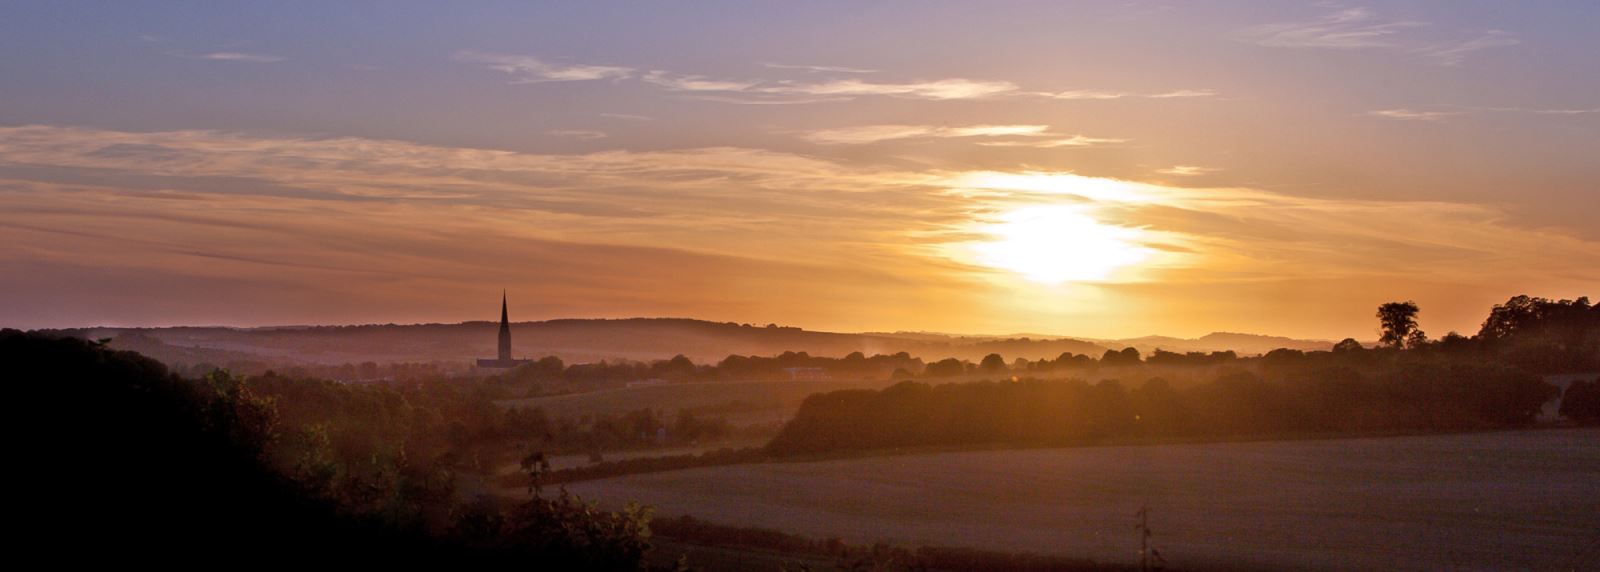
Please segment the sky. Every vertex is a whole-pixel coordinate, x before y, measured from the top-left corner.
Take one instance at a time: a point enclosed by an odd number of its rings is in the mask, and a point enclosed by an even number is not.
[[[0,6],[0,262],[0,327],[413,323],[495,319],[501,289],[509,290],[512,319],[667,316],[833,330],[1051,334],[1106,338],[1232,331],[1329,339],[1376,339],[1378,304],[1415,299],[1424,331],[1474,333],[1491,306],[1519,293],[1563,299],[1600,292],[1600,9],[1597,2],[1450,2],[352,2],[8,2]]]

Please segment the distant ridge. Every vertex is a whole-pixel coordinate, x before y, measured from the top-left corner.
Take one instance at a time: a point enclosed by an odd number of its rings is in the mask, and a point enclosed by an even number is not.
[[[1214,332],[1198,338],[1190,339],[1154,335],[1144,337],[1113,340],[1092,340],[1115,349],[1133,347],[1146,356],[1157,349],[1179,353],[1193,352],[1234,351],[1242,356],[1263,354],[1275,349],[1285,348],[1306,351],[1330,350],[1335,342],[1324,340],[1311,340],[1254,334],[1223,332]]]
[[[555,355],[569,362],[666,359],[681,353],[700,363],[714,363],[730,355],[773,355],[789,351],[836,357],[859,351],[867,355],[906,352],[929,361],[951,357],[975,361],[992,352],[1008,360],[1053,358],[1063,353],[1099,355],[1110,349],[1133,347],[1146,354],[1158,348],[1175,352],[1233,350],[1245,356],[1283,347],[1306,350],[1328,349],[1332,342],[1234,333],[1215,333],[1195,339],[1155,336],[1118,340],[1099,340],[1054,336],[972,336],[926,332],[848,333],[805,330],[793,327],[715,322],[685,318],[625,318],[617,319],[565,319],[511,323],[518,359]],[[113,346],[128,346],[163,361],[224,363],[250,357],[266,361],[332,364],[374,362],[464,361],[496,352],[498,322],[472,321],[450,324],[229,327],[91,328],[48,330],[54,334],[93,339],[114,338]]]

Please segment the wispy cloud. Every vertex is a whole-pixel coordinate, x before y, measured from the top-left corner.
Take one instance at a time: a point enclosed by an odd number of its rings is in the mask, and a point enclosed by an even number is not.
[[[992,81],[952,78],[938,80],[901,83],[881,83],[852,79],[835,80],[817,83],[802,83],[784,82],[779,85],[763,88],[767,93],[789,93],[826,96],[831,95],[851,96],[862,95],[880,95],[934,100],[979,99],[1015,92],[1019,87],[1009,81]]]
[[[851,101],[852,97],[802,97],[758,94],[740,95],[727,95],[693,94],[684,96],[687,99],[741,105],[791,105],[821,103]]]
[[[1443,109],[1420,110],[1405,108],[1386,109],[1367,112],[1365,115],[1397,120],[1420,121],[1441,121],[1452,117],[1488,114],[1516,114],[1573,116],[1600,113],[1600,107],[1592,108],[1557,108],[1511,107],[1457,106],[1438,106]]]
[[[1071,135],[1073,136],[1038,140],[992,141],[985,141],[977,144],[984,146],[1007,147],[1053,148],[1074,147],[1094,147],[1128,142],[1128,139],[1091,137],[1080,135]]]
[[[642,80],[648,83],[671,90],[680,91],[694,91],[739,92],[748,90],[761,83],[756,81],[739,81],[714,79],[699,75],[675,75],[668,72],[657,70],[652,70],[643,76]]]
[[[635,114],[615,113],[603,112],[596,115],[613,119],[633,121],[653,121],[655,118],[648,116]]]
[[[1181,89],[1163,92],[1141,92],[1090,90],[1047,92],[1026,92],[1011,81],[972,79],[958,77],[904,81],[880,81],[849,77],[822,77],[812,80],[776,79],[731,79],[698,74],[687,74],[658,69],[642,72],[630,67],[577,64],[559,65],[531,56],[462,51],[456,54],[457,60],[511,75],[516,83],[613,79],[629,79],[669,91],[684,93],[686,98],[743,105],[785,105],[845,101],[860,97],[888,97],[942,101],[991,99],[1005,97],[1040,97],[1065,100],[1105,100],[1131,98],[1156,99],[1215,97],[1216,93],[1208,89]],[[768,63],[766,67],[778,69],[798,69],[817,74],[852,74],[879,73],[875,70],[829,66],[799,66]]]
[[[217,51],[204,53],[168,52],[168,55],[178,58],[224,62],[251,63],[272,63],[284,61],[284,57],[275,55],[230,51]]]
[[[1312,20],[1267,24],[1247,29],[1241,35],[1260,46],[1295,48],[1354,49],[1395,47],[1400,44],[1396,36],[1406,30],[1429,26],[1427,22],[1409,21],[1385,21],[1378,19],[1375,13],[1365,8],[1343,8]]]
[[[1459,65],[1470,54],[1487,49],[1512,46],[1520,44],[1520,40],[1512,33],[1499,30],[1491,30],[1476,37],[1463,41],[1424,46],[1416,51],[1444,65]]]
[[[1187,98],[1202,98],[1215,97],[1217,92],[1207,89],[1184,89],[1165,92],[1153,93],[1146,93],[1098,90],[1073,90],[1057,92],[1037,92],[1033,94],[1053,99],[1072,100],[1112,100],[1133,98],[1154,99]]]
[[[861,145],[895,140],[976,138],[985,139],[976,143],[982,146],[1047,148],[1070,147],[1086,147],[1125,142],[1125,139],[1102,138],[1054,133],[1048,125],[1025,125],[981,125],[959,126],[909,125],[873,125],[817,130],[805,133],[801,138],[814,143],[832,145]]]
[[[1410,20],[1390,20],[1379,17],[1376,12],[1361,6],[1340,9],[1309,20],[1268,24],[1248,28],[1238,33],[1240,39],[1262,46],[1284,48],[1349,50],[1368,49],[1386,49],[1414,53],[1443,65],[1458,65],[1469,55],[1483,50],[1520,44],[1515,34],[1501,30],[1490,30],[1475,34],[1459,33],[1471,37],[1450,39],[1438,37],[1451,34],[1430,22]]]
[[[821,144],[865,144],[891,140],[917,138],[949,138],[1019,136],[1030,137],[1043,135],[1049,130],[1049,125],[979,125],[954,127],[925,125],[870,125],[811,131],[801,137],[805,140]]]
[[[1464,112],[1456,111],[1427,111],[1402,108],[1368,111],[1366,115],[1388,119],[1407,121],[1421,121],[1436,122],[1454,116],[1460,115]]]
[[[878,70],[837,66],[801,65],[789,65],[769,62],[761,64],[767,68],[796,70],[800,70],[810,72],[833,73],[866,74],[877,73]]]
[[[626,78],[633,75],[634,70],[628,67],[576,64],[560,64],[550,63],[531,56],[470,51],[462,51],[455,54],[455,60],[463,62],[477,64],[489,69],[505,73],[513,78],[512,83],[534,83],[601,80]]]
[[[754,99],[740,102],[780,102],[783,97],[831,97],[886,96],[936,100],[981,99],[1014,92],[1019,88],[1011,82],[976,80],[957,78],[899,83],[866,81],[852,78],[823,80],[814,82],[739,80],[716,79],[698,75],[682,75],[656,70],[643,77],[644,81],[674,91],[709,92],[762,96],[767,99]]]
[[[285,58],[280,56],[261,54],[238,52],[213,52],[197,55],[199,59],[218,61],[261,63],[267,63],[283,61]]]
[[[1600,107],[1595,108],[1575,108],[1557,109],[1503,108],[1485,108],[1489,111],[1519,112],[1543,115],[1579,115],[1600,113]]]
[[[1193,176],[1197,176],[1219,172],[1222,170],[1217,168],[1188,165],[1173,165],[1175,166],[1157,170],[1156,173],[1171,175],[1188,177]]]
[[[573,138],[583,140],[596,140],[608,137],[606,132],[597,130],[579,129],[560,129],[547,131],[551,135]]]

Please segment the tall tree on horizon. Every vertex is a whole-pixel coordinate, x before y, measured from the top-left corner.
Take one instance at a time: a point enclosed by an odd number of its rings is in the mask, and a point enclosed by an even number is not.
[[[1376,315],[1379,319],[1381,332],[1380,342],[1396,349],[1403,348],[1412,337],[1420,333],[1416,319],[1419,309],[1414,301],[1384,303],[1378,309]]]

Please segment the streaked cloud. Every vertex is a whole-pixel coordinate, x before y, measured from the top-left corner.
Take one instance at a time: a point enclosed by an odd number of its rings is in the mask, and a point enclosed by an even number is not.
[[[642,81],[668,89],[679,91],[713,91],[736,92],[745,91],[755,86],[760,82],[752,81],[737,81],[713,79],[698,75],[675,75],[661,70],[652,70],[643,76]]]
[[[627,78],[633,75],[634,69],[625,67],[579,64],[557,64],[547,62],[532,56],[471,51],[459,51],[454,56],[457,61],[476,64],[486,68],[504,73],[512,77],[512,82],[521,84],[534,83],[602,80]]]
[[[880,83],[854,79],[844,79],[815,83],[781,82],[778,85],[762,88],[765,93],[786,93],[827,96],[832,95],[852,96],[865,95],[879,95],[936,100],[979,99],[1015,92],[1019,89],[1015,84],[1005,81],[972,80],[959,78],[901,83]]]
[[[204,53],[171,52],[168,54],[179,58],[225,62],[250,63],[272,63],[284,61],[284,57],[274,55],[231,51],[217,51]]]
[[[1087,147],[1126,142],[1124,139],[1088,137],[1083,135],[1065,135],[1053,132],[1048,125],[1024,125],[981,125],[959,126],[909,125],[871,125],[818,130],[805,133],[801,138],[814,143],[829,145],[857,145],[908,139],[935,139],[982,138],[976,144],[981,146],[1046,148],[1069,147]]]
[[[729,101],[740,103],[785,103],[784,98],[886,96],[936,100],[981,99],[1015,92],[1019,89],[1015,84],[1003,81],[973,80],[958,78],[899,83],[867,81],[853,78],[824,80],[811,82],[785,80],[779,81],[738,80],[718,79],[697,75],[679,75],[657,70],[644,76],[644,81],[673,91],[716,92],[745,96],[743,100]]]
[[[655,119],[649,116],[634,114],[604,112],[596,114],[599,116],[614,119],[633,121],[652,121]]]
[[[1173,165],[1175,166],[1157,170],[1156,173],[1171,175],[1189,177],[1215,173],[1223,170],[1218,168],[1187,165]]]
[[[800,70],[809,72],[863,74],[877,73],[878,70],[837,66],[801,65],[791,65],[767,62],[762,64],[765,67],[777,69]]]
[[[1487,49],[1513,46],[1521,43],[1519,39],[1512,33],[1499,30],[1491,30],[1476,37],[1458,42],[1439,44],[1421,47],[1416,51],[1444,65],[1458,65],[1470,54]]]
[[[1061,148],[1066,147],[1094,147],[1128,142],[1128,139],[1091,137],[1080,135],[1073,135],[1068,137],[1034,140],[997,141],[986,141],[977,143],[984,146],[1003,147]]]
[[[1397,120],[1416,121],[1441,121],[1452,117],[1488,114],[1515,114],[1573,116],[1600,113],[1600,108],[1558,108],[1512,107],[1450,106],[1441,106],[1441,108],[1420,110],[1407,108],[1400,108],[1371,111],[1364,114],[1371,116]]]
[[[1049,129],[1049,125],[981,125],[954,127],[923,125],[870,125],[864,126],[817,130],[806,133],[802,138],[818,144],[865,144],[890,140],[914,138],[948,138],[1017,136],[1030,137],[1044,135]]]
[[[1336,10],[1313,19],[1269,24],[1248,28],[1238,33],[1240,39],[1262,46],[1285,48],[1351,50],[1364,49],[1388,49],[1419,54],[1441,65],[1458,65],[1469,55],[1483,50],[1517,45],[1521,42],[1513,33],[1502,30],[1490,30],[1478,33],[1456,32],[1467,39],[1440,37],[1453,33],[1430,22],[1411,20],[1392,20],[1381,18],[1375,11],[1362,7],[1349,7]]]
[[[1477,108],[1468,108],[1475,111],[1501,113],[1522,113],[1538,115],[1579,115],[1600,113],[1600,107],[1590,108],[1539,108],[1517,107],[1481,107]]]
[[[1037,92],[1033,95],[1054,99],[1071,100],[1111,100],[1137,98],[1142,99],[1199,98],[1215,97],[1217,92],[1207,89],[1182,89],[1165,92],[1153,93],[1144,93],[1098,90],[1075,90],[1056,92]]]
[[[597,140],[606,138],[608,135],[605,131],[582,129],[560,129],[547,131],[549,134],[561,137],[565,137],[583,140]]]
[[[1453,116],[1460,115],[1464,112],[1456,111],[1429,111],[1400,108],[1379,110],[1367,112],[1366,115],[1388,119],[1407,121],[1420,121],[1437,122]]]
[[[860,97],[889,97],[941,101],[990,99],[1019,96],[1066,100],[1163,99],[1216,97],[1216,92],[1209,89],[1179,89],[1163,92],[1138,92],[1099,90],[1041,91],[1027,92],[1014,82],[955,77],[912,81],[871,81],[854,77],[831,77],[812,80],[775,79],[734,79],[656,69],[641,73],[631,67],[576,64],[562,65],[552,64],[533,56],[463,51],[456,54],[456,59],[514,76],[514,83],[531,83],[612,79],[632,79],[668,91],[686,93],[685,98],[745,105],[784,105],[846,101]],[[824,66],[799,66],[767,63],[765,67],[776,69],[798,69],[811,73],[857,74],[880,73],[876,70]]]
[[[1404,31],[1429,26],[1427,22],[1409,21],[1386,21],[1379,19],[1372,10],[1356,7],[1341,9],[1314,19],[1300,21],[1268,24],[1250,28],[1241,33],[1242,37],[1260,46],[1292,48],[1355,49],[1398,47],[1400,43],[1397,36]]]
[[[687,99],[741,105],[790,105],[849,101],[854,98],[848,97],[809,97],[779,96],[758,94],[744,95],[726,95],[695,94],[683,96]]]
[[[280,56],[238,52],[214,52],[199,55],[198,58],[217,61],[247,62],[254,63],[267,63],[283,61],[285,59]]]

